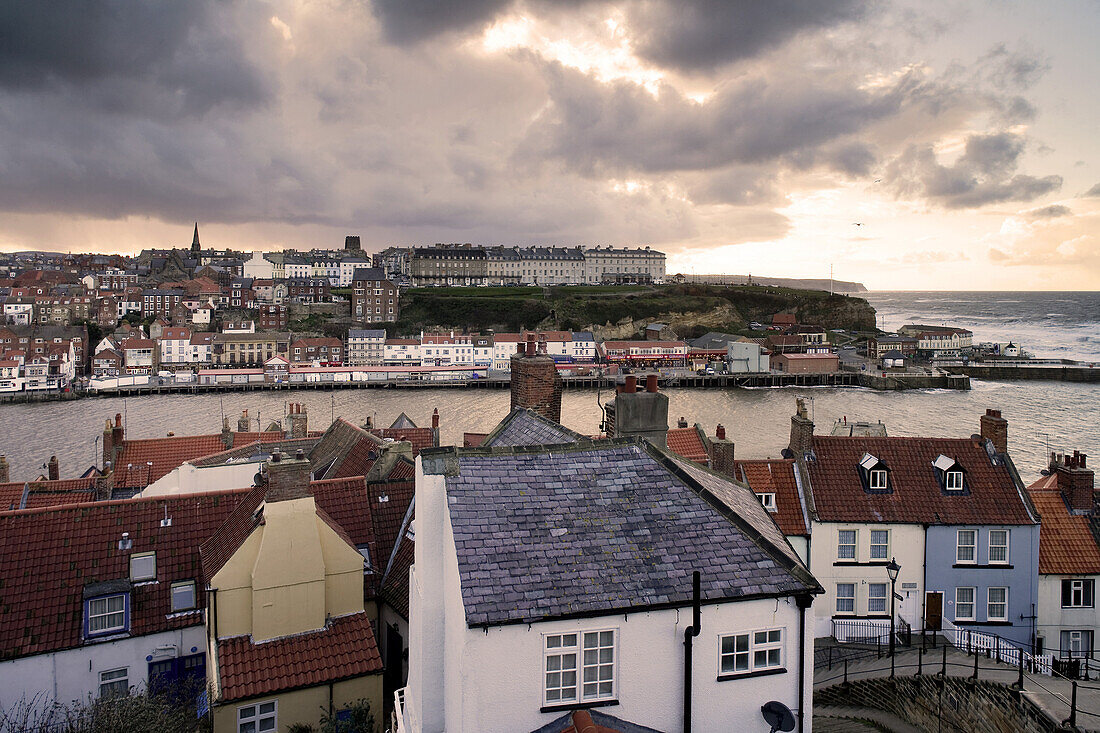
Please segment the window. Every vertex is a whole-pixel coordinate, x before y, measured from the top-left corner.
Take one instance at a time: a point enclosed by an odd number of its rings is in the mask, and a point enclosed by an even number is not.
[[[836,614],[855,614],[855,584],[851,583],[842,583],[837,585]]]
[[[720,636],[719,675],[734,675],[783,668],[783,658],[782,629],[766,629],[743,634]]]
[[[1007,587],[991,587],[988,589],[987,618],[988,621],[1007,621]]]
[[[1091,657],[1093,633],[1091,630],[1069,630],[1061,632],[1060,656],[1064,658],[1068,657],[1079,658]]]
[[[765,509],[771,512],[777,512],[776,497],[776,493],[760,493],[758,497]]]
[[[873,560],[884,560],[888,558],[889,554],[889,530],[872,530],[870,534],[870,558]]]
[[[886,490],[888,487],[888,475],[886,469],[876,469],[869,472],[869,488],[873,490]]]
[[[265,731],[275,731],[277,723],[277,701],[266,702],[244,706],[237,709],[237,733],[257,733]]]
[[[868,586],[868,614],[886,614],[887,583],[870,583]]]
[[[956,587],[955,612],[955,620],[974,620],[974,606],[975,588],[971,587]]]
[[[128,680],[128,668],[123,668],[101,672],[99,676],[99,695],[102,697],[107,696],[124,695],[128,694],[129,689]]]
[[[89,599],[85,602],[86,636],[91,636],[126,630],[128,626],[127,622],[128,600],[126,593]]]
[[[1063,608],[1092,608],[1094,604],[1094,579],[1063,579],[1061,593],[1062,599],[1061,604]]]
[[[188,610],[195,608],[196,602],[195,583],[192,581],[181,582],[173,583],[171,587],[171,608],[173,612]]]
[[[838,535],[838,558],[843,559],[850,559],[854,560],[856,557],[856,546],[857,530],[839,530]]]
[[[989,535],[989,553],[988,562],[991,564],[1003,564],[1008,562],[1008,530],[990,530]]]
[[[545,635],[544,642],[545,704],[553,705],[613,698],[615,693],[614,677],[615,661],[615,630],[601,630],[591,632]]]
[[[954,470],[945,472],[945,489],[949,491],[961,491],[964,489],[963,474],[961,471]]]
[[[976,546],[977,530],[958,530],[957,535],[957,546],[956,563],[976,563]]]

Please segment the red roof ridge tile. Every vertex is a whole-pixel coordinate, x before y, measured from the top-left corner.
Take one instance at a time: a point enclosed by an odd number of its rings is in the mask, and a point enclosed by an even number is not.
[[[68,504],[61,506],[49,506],[15,510],[0,511],[0,515],[23,515],[53,511],[63,511],[85,508],[116,506],[130,506],[136,504],[156,502],[174,502],[197,498],[227,495],[246,492],[248,488],[232,488],[215,490],[190,492],[185,494],[175,494],[100,501],[92,501]]]

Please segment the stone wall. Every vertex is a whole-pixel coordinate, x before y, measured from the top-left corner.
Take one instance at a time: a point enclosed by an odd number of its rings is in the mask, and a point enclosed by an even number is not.
[[[878,709],[885,711],[905,720],[921,730],[970,731],[977,733],[1053,733],[1060,730],[1058,722],[1051,719],[1040,709],[1006,685],[984,681],[973,682],[964,678],[943,678],[932,675],[869,679],[828,687],[814,692],[814,705]]]

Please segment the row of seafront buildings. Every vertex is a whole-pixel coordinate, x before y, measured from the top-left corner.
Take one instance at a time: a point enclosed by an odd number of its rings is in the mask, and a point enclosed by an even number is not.
[[[1007,421],[990,410],[973,437],[888,438],[881,427],[842,423],[820,436],[800,405],[783,459],[741,459],[720,425],[713,437],[682,419],[669,427],[669,401],[651,378],[626,377],[607,407],[601,434],[583,435],[560,425],[561,385],[553,359],[530,347],[513,356],[512,411],[490,433],[466,433],[463,447],[439,447],[439,419],[422,429],[403,416],[387,429],[336,420],[323,434],[308,429],[304,407],[292,406],[282,423],[252,433],[248,416],[212,435],[131,440],[119,417],[103,429],[103,462],[82,479],[49,478],[0,486],[15,508],[0,514],[5,542],[0,548],[0,674],[19,683],[0,690],[5,710],[36,693],[61,702],[189,682],[204,690],[216,731],[284,730],[348,708],[363,697],[400,731],[562,730],[594,724],[611,731],[681,730],[689,713],[696,731],[760,726],[760,705],[778,700],[810,727],[814,637],[862,637],[891,623],[887,563],[898,563],[896,624],[939,634],[968,630],[1076,664],[1092,658],[1100,564],[1093,477],[1084,455],[1053,456],[1049,473],[1027,488],[1009,458]],[[701,573],[697,615],[691,581]]]

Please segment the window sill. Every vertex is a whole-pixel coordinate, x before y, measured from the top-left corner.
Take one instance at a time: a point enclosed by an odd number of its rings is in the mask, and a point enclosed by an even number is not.
[[[546,705],[540,708],[540,713],[550,713],[564,711],[585,709],[599,707],[615,706],[619,705],[618,699],[607,699],[605,700],[589,701],[565,704]]]
[[[838,620],[889,620],[890,618],[889,614],[869,614],[865,615],[847,614],[834,614],[831,619]]]
[[[1005,620],[1000,620],[980,622],[969,620],[955,620],[954,622],[956,626],[994,626],[1009,627],[1013,625],[1012,622]]]
[[[966,568],[977,569],[1004,569],[1011,570],[1015,568],[1012,564],[1002,563],[987,564],[967,563],[957,563],[951,566],[956,569]]]
[[[756,671],[732,674],[719,674],[716,681],[727,681],[738,680],[757,677],[761,677],[788,673],[786,667],[781,667]]]
[[[836,561],[833,564],[834,567],[884,567],[890,564],[888,560],[863,562],[846,560]]]

